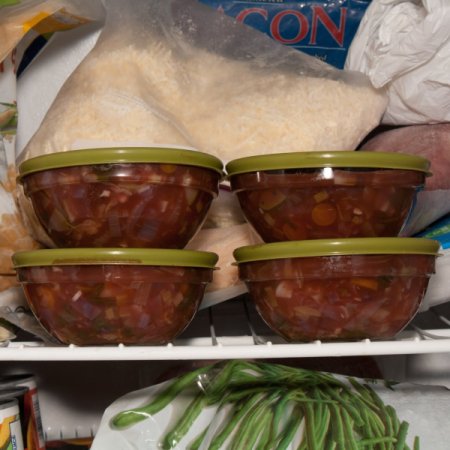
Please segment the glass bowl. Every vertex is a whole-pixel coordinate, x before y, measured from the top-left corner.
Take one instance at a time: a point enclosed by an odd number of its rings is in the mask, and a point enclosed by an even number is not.
[[[164,344],[170,342],[186,328],[193,318],[202,299],[206,285],[212,280],[212,273],[218,257],[214,253],[169,249],[149,249],[93,248],[89,249],[47,249],[16,253],[13,257],[14,266],[30,307],[37,319],[48,332],[64,344],[87,345],[117,344],[138,345]]]
[[[430,164],[422,157],[393,153],[352,151],[354,152],[324,152],[290,153],[242,158],[230,162],[226,167],[232,190],[237,196],[245,217],[265,242],[316,239],[362,237],[397,237],[406,223],[414,205],[417,192],[423,188]]]
[[[417,312],[426,291],[429,279],[435,268],[435,260],[439,247],[438,241],[416,238],[351,238],[336,240],[293,241],[242,247],[235,250],[234,255],[239,267],[239,277],[246,283],[250,297],[260,315],[273,331],[290,341],[307,342],[317,340],[343,340],[392,338],[410,322]]]
[[[91,149],[50,154],[30,159],[19,166],[19,179],[40,223],[57,247],[124,247],[147,248],[184,248],[202,225],[213,200],[218,195],[218,185],[222,175],[222,164],[220,160],[207,154],[188,150],[156,148]]]

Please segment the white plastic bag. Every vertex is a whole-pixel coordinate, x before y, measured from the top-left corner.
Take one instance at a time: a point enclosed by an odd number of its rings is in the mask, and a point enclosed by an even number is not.
[[[450,121],[450,2],[446,0],[373,0],[365,14],[349,50],[345,66],[346,69],[360,71],[368,75],[375,87],[388,86],[389,105],[382,121],[386,124],[396,124],[401,125],[446,122]]]

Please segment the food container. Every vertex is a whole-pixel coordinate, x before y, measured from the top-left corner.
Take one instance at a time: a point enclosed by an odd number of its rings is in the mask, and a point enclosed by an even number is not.
[[[289,341],[338,340],[392,338],[406,326],[417,312],[428,285],[429,278],[434,271],[439,244],[433,240],[414,238],[353,238],[353,239],[294,241],[242,247],[235,250],[234,255],[238,263],[240,279],[246,283],[250,297],[264,321],[277,333]]]
[[[44,328],[64,344],[87,345],[116,344],[140,344],[147,345],[168,343],[181,333],[191,321],[197,310],[207,283],[211,281],[213,269],[218,259],[214,253],[169,249],[123,249],[119,248],[101,249],[81,249],[47,249],[16,253],[13,257],[13,262],[31,309]]]
[[[211,155],[195,151],[161,148],[114,148],[110,149],[90,149],[57,153],[36,157],[23,162],[19,168],[19,179],[23,186],[25,194],[30,199],[37,217],[44,228],[57,247],[124,247],[147,248],[183,248],[201,226],[213,200],[218,193],[218,184],[222,174],[222,162]]]
[[[9,398],[11,399],[0,401],[0,448],[7,450],[24,450],[24,445],[21,432],[21,421],[18,400]]]
[[[394,153],[351,151],[331,152],[290,153],[242,158],[230,162],[226,167],[233,192],[237,195],[245,217],[265,242],[314,239],[358,237],[391,237],[399,235],[411,212],[417,192],[423,188],[429,168],[429,160],[416,156]]]
[[[19,408],[20,423],[21,427],[22,440],[25,445],[25,449],[33,449],[38,447],[33,447],[27,444],[27,422],[25,417],[26,415],[26,406],[27,394],[29,390],[26,386],[19,387],[0,388],[0,404],[6,401],[16,400]]]
[[[43,432],[37,383],[34,375],[29,373],[20,373],[18,374],[11,374],[0,376],[0,395],[17,390],[23,392],[23,399],[18,398],[19,402],[23,439],[25,445],[25,449],[42,450],[46,448],[44,432]]]

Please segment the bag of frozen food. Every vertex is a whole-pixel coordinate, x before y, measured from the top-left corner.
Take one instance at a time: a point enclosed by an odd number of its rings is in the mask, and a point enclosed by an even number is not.
[[[127,4],[119,0],[105,0],[106,23],[94,48],[66,81],[37,131],[20,156],[21,160],[46,153],[108,145],[188,146],[217,156],[225,161],[241,156],[266,153],[307,150],[331,150],[354,149],[366,134],[378,124],[386,104],[384,92],[373,89],[367,78],[361,74],[341,71],[312,57],[275,42],[266,36],[194,0],[137,0]]]
[[[360,22],[371,0],[341,0],[337,2],[310,0],[290,0],[257,2],[249,0],[245,1],[237,0],[199,0],[266,34],[278,42],[316,57],[338,68],[343,68],[347,54],[348,49],[357,30]]]
[[[222,185],[219,191],[219,195],[213,203],[209,211],[204,224],[187,246],[188,249],[213,252],[217,254],[219,258],[216,265],[219,270],[214,271],[212,281],[207,285],[204,297],[200,306],[201,309],[206,308],[241,295],[247,291],[244,283],[239,279],[238,270],[233,254],[233,250],[241,246],[263,243],[245,219],[236,197],[227,186]]]
[[[449,414],[450,391],[444,387],[424,386],[350,377],[274,364],[241,360],[233,360],[202,367],[161,384],[127,394],[114,402],[106,409],[91,450],[120,450],[131,447],[137,449],[225,449],[236,448],[250,450],[259,448],[292,450],[301,448],[310,449],[338,448],[342,449],[373,448],[398,449],[428,449],[445,450],[448,442],[441,419]]]
[[[450,166],[450,123],[408,126],[393,129],[379,133],[362,145],[360,150],[369,151],[387,151],[398,152],[421,156],[427,158],[431,164],[431,176],[427,177],[425,189],[418,192],[416,203],[406,225],[402,231],[402,235],[413,235],[423,230],[429,225],[450,212]]]

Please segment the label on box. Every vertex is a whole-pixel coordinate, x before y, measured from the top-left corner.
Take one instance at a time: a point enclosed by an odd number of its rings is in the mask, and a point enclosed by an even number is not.
[[[320,59],[338,68],[343,68],[348,50],[358,28],[360,22],[371,0],[347,0],[323,1],[299,0],[295,1],[279,0],[246,1],[228,0],[199,0],[203,3],[207,4],[268,35],[280,43],[290,46]]]

